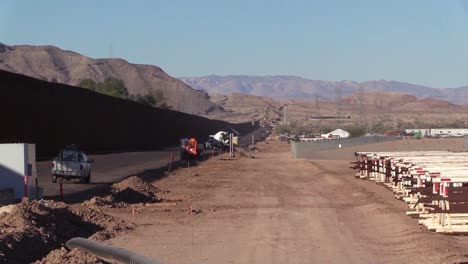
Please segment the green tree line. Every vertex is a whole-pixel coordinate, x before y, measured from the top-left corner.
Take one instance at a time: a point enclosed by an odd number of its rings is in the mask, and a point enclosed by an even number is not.
[[[79,82],[78,86],[87,89],[103,94],[115,97],[134,101],[145,105],[158,107],[165,108],[169,108],[166,104],[164,95],[161,90],[156,90],[148,94],[143,95],[139,94],[129,94],[127,87],[124,85],[123,81],[116,78],[109,77],[102,82],[96,82],[91,79],[84,79]]]

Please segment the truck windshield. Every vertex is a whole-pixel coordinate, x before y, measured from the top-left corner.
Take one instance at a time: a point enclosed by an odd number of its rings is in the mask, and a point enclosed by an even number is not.
[[[64,161],[78,162],[79,156],[79,152],[75,151],[76,150],[65,149],[63,150],[62,151],[61,160]]]

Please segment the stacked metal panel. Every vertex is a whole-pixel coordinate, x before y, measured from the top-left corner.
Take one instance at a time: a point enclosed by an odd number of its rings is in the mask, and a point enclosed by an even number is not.
[[[404,151],[400,152],[355,152],[356,159],[354,169],[357,169],[356,178],[371,180],[384,185],[394,193],[396,198],[408,203],[409,209],[406,214],[419,219],[419,223],[436,232],[451,233],[468,233],[468,153],[460,153],[444,151]]]

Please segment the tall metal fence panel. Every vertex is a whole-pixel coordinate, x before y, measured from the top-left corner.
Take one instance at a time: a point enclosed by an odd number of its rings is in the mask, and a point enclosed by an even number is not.
[[[325,150],[343,148],[360,145],[382,142],[391,141],[398,139],[395,137],[383,137],[375,136],[373,137],[363,137],[351,138],[328,140],[321,141],[301,142],[291,142],[291,153],[293,158],[300,159],[307,159],[309,154],[310,155],[316,152],[323,151]]]
[[[258,127],[258,122],[234,124],[179,112],[147,106],[134,102],[96,93],[89,90],[62,84],[48,82],[21,75],[0,70],[0,85],[2,92],[0,99],[0,114],[2,122],[0,132],[0,143],[10,143],[23,142],[36,144],[37,158],[51,157],[57,153],[58,149],[68,144],[76,144],[79,148],[91,153],[100,153],[126,151],[149,150],[177,145],[183,137],[193,137],[204,139],[220,130],[224,130],[230,127],[245,135]]]

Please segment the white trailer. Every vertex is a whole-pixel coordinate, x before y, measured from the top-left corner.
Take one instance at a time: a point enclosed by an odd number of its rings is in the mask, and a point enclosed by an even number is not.
[[[429,129],[405,129],[406,134],[407,133],[415,133],[419,132],[424,136],[449,136],[454,137],[452,136],[457,136],[462,137],[460,136],[468,135],[468,128],[431,128]]]
[[[432,136],[461,136],[468,135],[468,129],[466,128],[439,128],[435,129],[430,129],[430,132]]]
[[[16,143],[10,144],[0,144],[0,190],[13,190],[14,199],[20,199],[26,196],[31,198],[36,197],[36,181],[37,177],[36,166],[36,153],[34,144]]]

